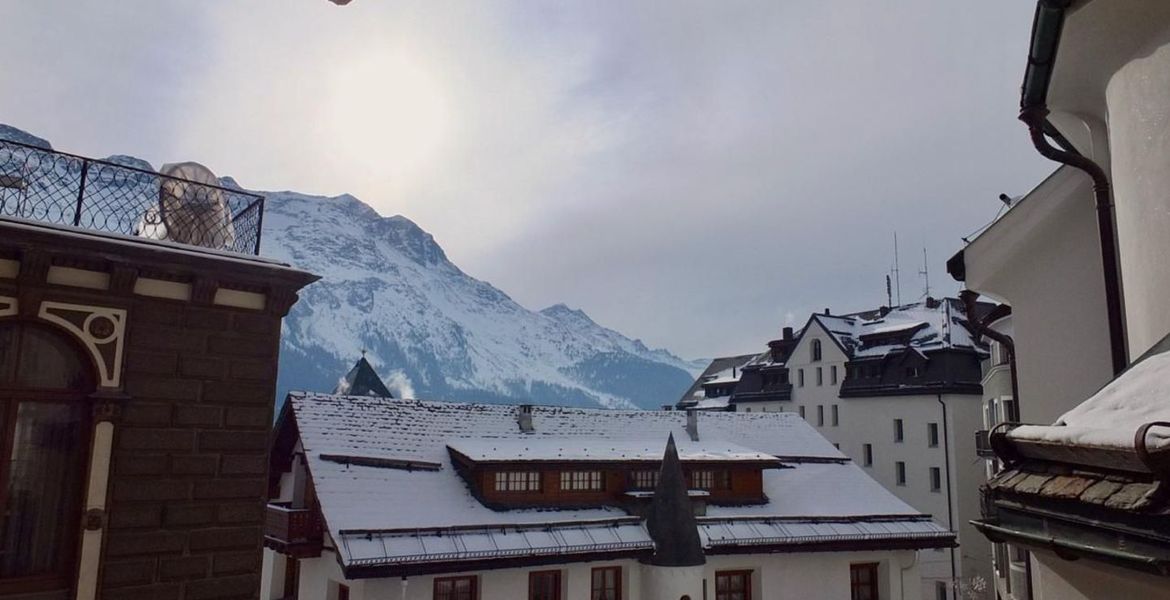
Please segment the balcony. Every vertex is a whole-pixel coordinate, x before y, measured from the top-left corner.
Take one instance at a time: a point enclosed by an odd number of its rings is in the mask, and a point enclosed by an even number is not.
[[[0,140],[0,218],[12,218],[171,242],[245,254],[259,254],[264,201],[262,196],[234,189],[162,175],[127,160],[120,163],[83,157],[11,141]]]
[[[319,511],[315,509],[301,508],[291,508],[290,503],[269,503],[267,508],[264,546],[296,558],[307,558],[319,556],[323,545],[323,529]]]
[[[977,456],[989,459],[995,459],[996,455],[990,443],[990,434],[989,430],[979,430],[975,432],[975,444]]]

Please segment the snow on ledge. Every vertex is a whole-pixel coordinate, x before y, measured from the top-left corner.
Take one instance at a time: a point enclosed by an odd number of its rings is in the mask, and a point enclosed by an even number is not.
[[[1027,425],[1018,427],[1008,432],[1008,438],[1013,441],[1132,450],[1138,429],[1149,422],[1170,421],[1170,351],[1148,357],[1134,365],[1087,400],[1066,413],[1052,426]],[[1146,437],[1147,449],[1156,450],[1170,448],[1170,428],[1155,427],[1150,429]]]

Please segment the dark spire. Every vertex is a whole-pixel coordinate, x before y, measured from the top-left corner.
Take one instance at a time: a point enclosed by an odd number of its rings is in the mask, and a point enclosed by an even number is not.
[[[345,376],[334,391],[334,394],[339,394],[388,398],[392,399],[394,397],[376,373],[365,357],[365,350],[353,367]]]
[[[655,544],[655,552],[647,562],[652,565],[674,567],[705,565],[705,558],[688,492],[688,488],[672,434],[668,440],[655,493],[646,522],[650,534]]]

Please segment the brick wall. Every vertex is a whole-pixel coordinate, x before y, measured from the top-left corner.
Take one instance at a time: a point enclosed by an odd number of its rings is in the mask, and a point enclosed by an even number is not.
[[[137,298],[129,309],[124,382],[128,399],[117,423],[111,469],[109,519],[100,582],[103,598],[165,600],[169,599],[254,598],[258,594],[269,432],[271,427],[281,317],[276,314]]]

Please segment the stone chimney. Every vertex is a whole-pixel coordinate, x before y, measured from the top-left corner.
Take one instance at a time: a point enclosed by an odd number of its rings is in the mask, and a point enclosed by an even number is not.
[[[792,327],[784,327],[782,331],[782,339],[787,341],[793,339],[794,332]]]
[[[829,316],[831,315],[830,310],[829,308],[824,308],[824,312],[823,310],[824,315]]]
[[[698,411],[694,408],[686,410],[686,415],[687,419],[686,424],[686,431],[690,439],[695,442],[699,441],[698,422]]]
[[[520,431],[524,433],[530,433],[534,431],[534,427],[532,419],[533,405],[529,404],[522,404],[517,407],[517,421]]]

